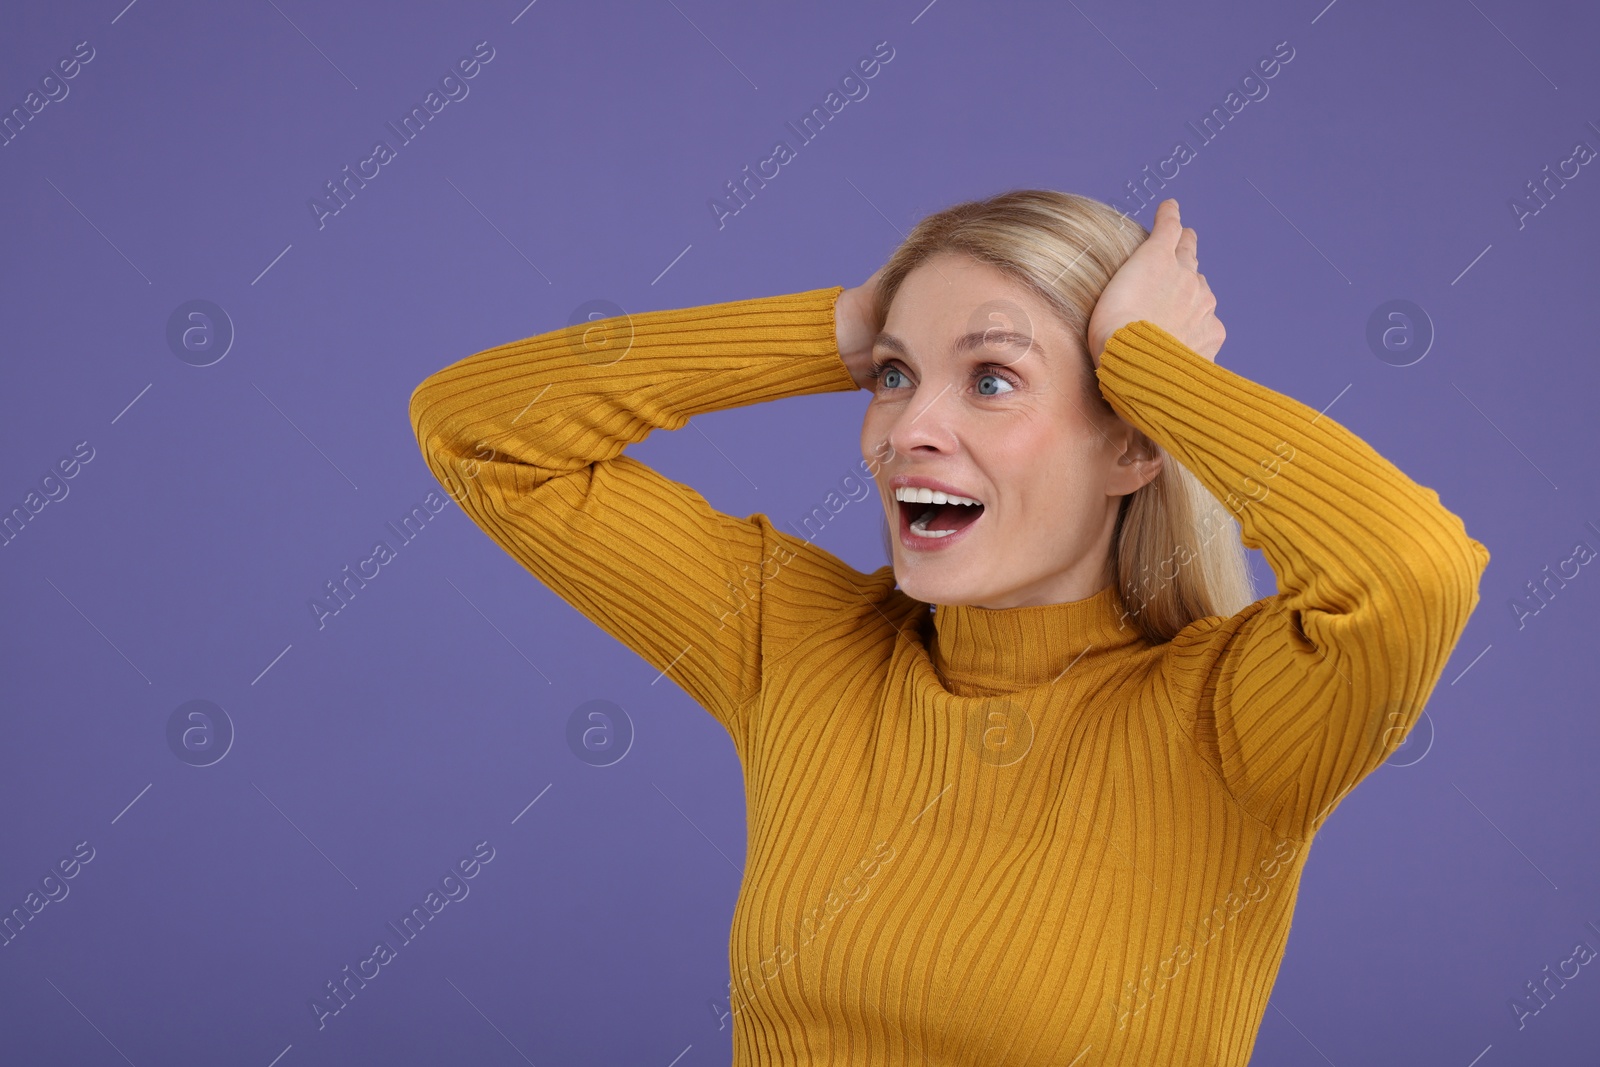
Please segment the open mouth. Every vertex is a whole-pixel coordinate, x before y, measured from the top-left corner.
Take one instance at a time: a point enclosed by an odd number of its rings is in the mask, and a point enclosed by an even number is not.
[[[903,501],[899,505],[905,517],[911,534],[918,537],[933,539],[948,537],[968,527],[980,517],[984,509],[982,504],[931,503]]]

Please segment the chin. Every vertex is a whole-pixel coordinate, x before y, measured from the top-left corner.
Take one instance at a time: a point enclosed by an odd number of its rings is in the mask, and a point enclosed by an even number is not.
[[[903,594],[915,600],[931,604],[950,604],[970,601],[972,597],[965,582],[954,580],[954,576],[941,576],[928,573],[929,568],[923,568],[919,571],[896,564],[894,568],[897,586]]]

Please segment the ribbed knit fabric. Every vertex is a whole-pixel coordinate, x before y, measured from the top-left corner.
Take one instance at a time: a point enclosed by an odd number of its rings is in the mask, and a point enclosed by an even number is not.
[[[415,390],[409,411],[427,464],[474,522],[560,597],[680,685],[731,734],[746,780],[748,854],[729,939],[735,1065],[1240,1066],[1247,1064],[1284,950],[1311,835],[1354,784],[1378,767],[1416,721],[1474,607],[1489,554],[1438,501],[1333,419],[1199,356],[1151,322],[1130,323],[1109,339],[1097,377],[1108,400],[1238,514],[1246,544],[1264,551],[1281,589],[1230,617],[1209,616],[1157,646],[1138,635],[1112,587],[1078,602],[1000,610],[916,602],[897,590],[889,565],[865,575],[758,514],[739,520],[622,452],[656,428],[678,429],[697,413],[856,387],[835,346],[834,288],[637,315],[501,344],[434,373]]]

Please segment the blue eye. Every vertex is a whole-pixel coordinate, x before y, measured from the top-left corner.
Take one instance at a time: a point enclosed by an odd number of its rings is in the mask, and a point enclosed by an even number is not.
[[[1001,375],[990,372],[980,374],[979,378],[992,378],[1006,384],[1008,390],[1014,390],[1015,387],[1008,379]],[[1004,395],[995,393],[985,393],[980,395]]]
[[[875,362],[870,365],[867,374],[868,378],[878,383],[882,388],[893,389],[902,373],[892,362]],[[973,377],[977,380],[992,378],[1005,384],[1008,391],[1015,391],[1018,385],[1017,380],[1009,374],[1000,371],[996,364],[984,364],[974,368]],[[985,390],[980,386],[978,395],[987,396],[1004,395],[1004,391],[994,392]]]
[[[895,375],[900,374],[898,370],[883,362],[873,362],[867,372],[869,379],[882,384],[887,388],[893,388],[893,384],[887,384],[884,376],[888,374]]]

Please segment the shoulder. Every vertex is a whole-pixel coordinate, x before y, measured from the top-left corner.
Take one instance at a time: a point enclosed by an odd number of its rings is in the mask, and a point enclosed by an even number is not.
[[[1168,641],[1154,647],[1161,651],[1161,661],[1165,669],[1183,670],[1209,667],[1250,622],[1263,612],[1271,610],[1271,598],[1260,598],[1251,602],[1232,615],[1213,614],[1196,619],[1185,626]]]
[[[1241,636],[1257,626],[1264,613],[1271,614],[1273,606],[1271,598],[1260,598],[1248,604],[1232,615],[1213,614],[1193,620],[1167,641],[1149,647],[1147,657],[1141,657],[1148,672],[1145,680],[1150,695],[1178,716],[1186,726],[1192,726],[1196,715],[1214,698],[1225,654],[1238,646]]]
[[[896,588],[893,567],[885,564],[869,572],[860,571],[820,545],[775,527],[764,513],[750,516],[750,520],[763,526],[766,551],[762,574],[768,627],[797,636],[847,633],[858,639],[875,635],[893,637],[927,611],[927,605],[909,597]]]

